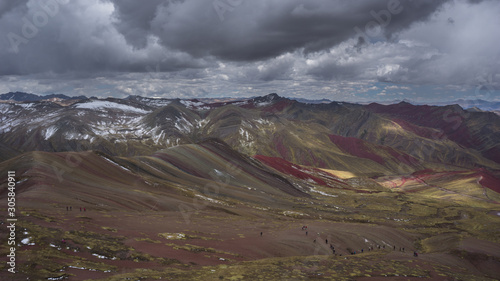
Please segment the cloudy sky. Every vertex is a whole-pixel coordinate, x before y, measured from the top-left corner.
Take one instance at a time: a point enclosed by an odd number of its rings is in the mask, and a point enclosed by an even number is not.
[[[417,101],[453,100],[458,98],[500,100],[500,0],[360,0],[356,1],[338,0],[66,0],[0,0],[0,92],[21,91],[39,94],[56,93],[105,97],[125,97],[129,95],[140,95],[152,97],[249,97],[275,92],[283,96],[346,101],[368,101],[406,99]]]

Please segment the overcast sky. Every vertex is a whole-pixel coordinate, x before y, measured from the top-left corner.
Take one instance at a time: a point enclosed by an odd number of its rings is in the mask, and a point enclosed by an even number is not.
[[[140,95],[152,97],[248,97],[275,92],[283,96],[346,101],[357,101],[407,99],[418,101],[451,100],[460,98],[500,100],[500,1],[496,0],[380,0],[168,0],[22,0],[16,1],[0,0],[0,92],[23,91],[37,94],[58,93],[73,95],[125,97],[129,95]]]

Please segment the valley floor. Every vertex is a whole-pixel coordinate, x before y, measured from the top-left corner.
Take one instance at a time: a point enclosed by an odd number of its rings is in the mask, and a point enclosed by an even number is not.
[[[2,232],[2,280],[89,280],[342,280],[494,280],[500,278],[500,243],[480,238],[453,227],[453,221],[449,224],[437,224],[431,227],[410,229],[407,224],[392,220],[384,222],[354,221],[342,220],[346,215],[322,218],[309,215],[307,209],[285,213],[270,209],[263,210],[245,206],[219,208],[208,204],[199,208],[176,211],[154,211],[150,209],[128,212],[97,209],[88,206],[80,212],[80,206],[72,206],[72,211],[67,211],[66,206],[56,203],[49,206],[35,202],[31,202],[22,208],[18,224],[18,241],[23,241],[17,249],[17,274],[6,272],[6,233]],[[487,216],[496,217],[499,213],[492,213]],[[498,238],[498,227],[493,234]],[[333,202],[323,202],[327,205]]]

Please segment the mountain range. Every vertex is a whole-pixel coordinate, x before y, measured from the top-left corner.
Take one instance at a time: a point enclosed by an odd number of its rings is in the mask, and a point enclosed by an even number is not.
[[[52,100],[56,99],[57,100],[80,99],[87,99],[87,97],[83,96],[70,97],[63,94],[50,94],[41,96],[39,95],[29,93],[21,92],[8,92],[10,93],[1,94],[0,96],[0,100],[5,101],[31,102],[36,101],[48,100]]]
[[[34,151],[58,152],[80,150],[97,150],[113,156],[128,156],[149,155],[158,150],[182,144],[196,143],[207,138],[218,138],[234,149],[249,156],[262,155],[281,158],[294,163],[322,168],[339,168],[362,174],[396,174],[426,169],[486,168],[497,170],[500,166],[500,117],[494,113],[465,111],[459,106],[417,106],[404,102],[391,105],[370,104],[365,105],[337,102],[325,104],[306,104],[271,94],[267,96],[241,100],[208,103],[197,100],[155,99],[132,96],[125,99],[72,99],[71,104],[65,105],[50,101],[42,101],[0,104],[0,117],[2,121],[0,140],[2,160],[23,152]]]
[[[447,101],[431,102],[420,102],[404,99],[406,100],[397,100],[379,101],[376,103],[387,105],[395,104],[403,102],[409,103],[415,105],[430,105],[439,106],[454,105],[458,105],[466,110],[474,110],[489,111],[494,112],[498,114],[500,111],[500,102],[496,101],[488,101],[480,99],[460,99]],[[368,103],[362,103],[365,104],[370,104]]]
[[[365,266],[358,277],[373,272],[427,276],[443,274],[449,278],[498,278],[500,239],[496,230],[500,225],[500,116],[491,112],[465,110],[458,105],[415,105],[405,102],[387,105],[373,103],[365,105],[341,102],[304,103],[274,94],[244,99],[167,99],[130,96],[124,99],[53,96],[49,98],[6,94],[0,106],[0,174],[16,171],[16,197],[23,216],[21,237],[40,245],[18,244],[22,249],[31,249],[32,255],[23,254],[22,276],[37,279],[57,278],[96,279],[139,277],[135,269],[151,268],[150,280],[178,274],[187,280],[207,270],[221,271],[220,276],[235,276],[240,262],[248,262],[244,275],[251,274],[256,262],[271,258],[279,260],[266,260],[284,279],[292,263],[307,271],[321,273],[334,278],[336,273],[319,264],[332,266],[342,261],[335,259],[309,264],[309,258],[295,259],[291,257],[332,254],[328,243],[315,244],[317,239],[326,239],[338,246],[336,254],[348,255],[376,247],[383,250],[362,256],[357,261]],[[372,267],[372,258],[401,263],[398,273]],[[414,264],[406,264],[405,248],[425,254]],[[7,197],[7,179],[0,181],[0,197]],[[299,225],[309,225],[310,232],[295,232]],[[36,264],[35,256],[43,261],[42,271]],[[81,209],[76,214],[68,211],[68,206]],[[416,269],[420,266],[429,269],[422,273]],[[79,267],[96,270],[83,273]],[[445,270],[446,265],[462,271]],[[191,273],[181,272],[183,267],[189,268]],[[62,246],[61,239],[70,241]]]

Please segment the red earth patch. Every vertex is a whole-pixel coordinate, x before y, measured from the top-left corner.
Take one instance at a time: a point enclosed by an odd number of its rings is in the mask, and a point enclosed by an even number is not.
[[[413,133],[417,135],[425,138],[432,139],[438,137],[439,137],[438,132],[436,132],[428,128],[421,127],[410,123],[404,120],[396,118],[395,118],[391,120],[396,123],[400,126],[405,130]]]
[[[266,112],[272,113],[276,112],[280,112],[293,103],[293,101],[289,100],[285,99],[287,100],[282,100],[275,103],[269,106],[267,106],[261,111]]]
[[[468,148],[478,146],[481,142],[473,137],[470,132],[465,123],[465,115],[462,110],[450,106],[446,107],[430,106],[426,105],[418,106],[403,102],[402,103],[390,105],[383,105],[375,103],[370,104],[366,108],[371,111],[377,113],[389,115],[392,117],[393,121],[402,120],[420,126],[438,129],[444,132],[444,135],[436,134],[436,136],[432,136],[433,139],[440,139],[446,137]]]
[[[337,135],[329,135],[330,140],[341,149],[350,154],[357,157],[369,159],[382,165],[386,164],[384,160],[380,155],[373,153],[371,149],[367,146],[365,141],[357,138],[351,137],[345,137]]]
[[[283,173],[291,175],[300,179],[306,180],[310,179],[317,183],[317,184],[327,186],[327,183],[321,179],[303,171],[307,169],[278,157],[271,157],[260,155],[255,155],[254,158],[267,165]]]
[[[475,170],[478,171],[472,175],[480,178],[479,183],[483,186],[488,188],[498,193],[500,193],[500,179],[495,176],[489,171],[483,168],[482,168]]]

